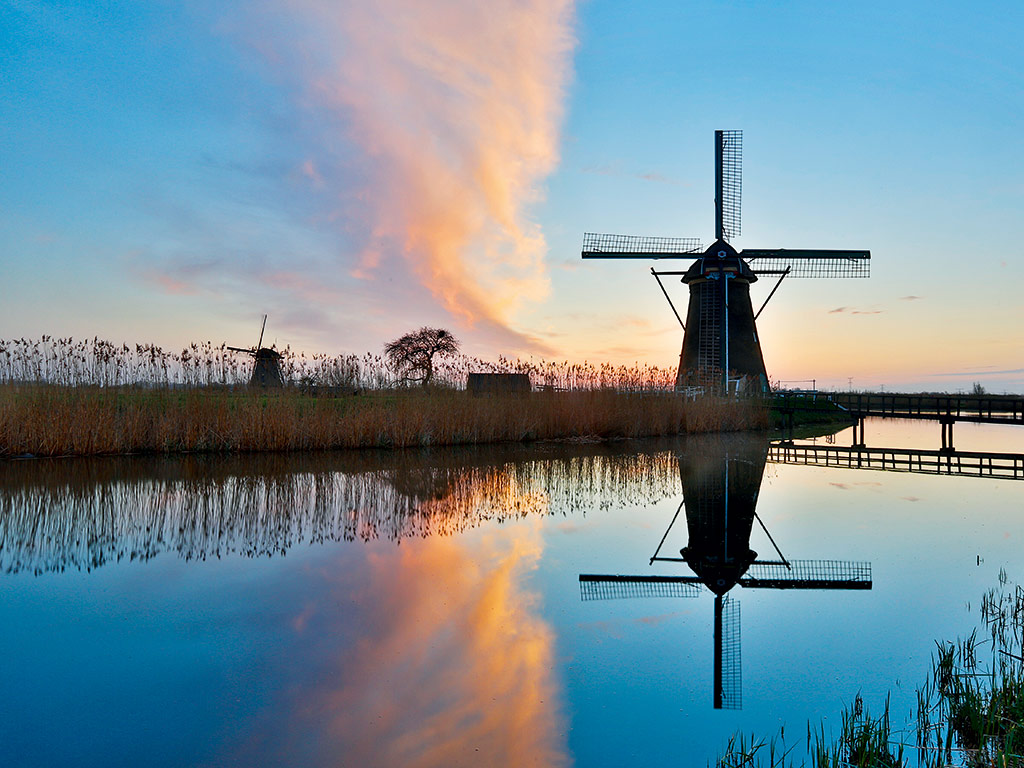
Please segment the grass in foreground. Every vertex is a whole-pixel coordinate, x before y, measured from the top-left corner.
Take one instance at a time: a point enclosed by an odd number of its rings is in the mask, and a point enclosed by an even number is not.
[[[605,391],[550,392],[519,396],[475,398],[460,390],[382,391],[342,397],[315,397],[295,389],[260,392],[225,388],[149,389],[0,384],[0,456],[50,456],[149,453],[313,450],[342,448],[424,446],[582,438],[612,439],[663,436],[684,433],[767,428],[769,420],[767,408],[759,402],[706,398],[691,401],[677,396],[631,395]]]

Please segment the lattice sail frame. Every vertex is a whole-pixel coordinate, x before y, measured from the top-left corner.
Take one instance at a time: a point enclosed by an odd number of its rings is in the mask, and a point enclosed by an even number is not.
[[[741,614],[739,602],[726,595],[723,601],[722,609],[721,688],[721,705],[723,709],[742,710]]]
[[[579,578],[581,597],[581,601],[634,598],[645,597],[693,598],[699,596],[703,588],[696,578],[688,577],[658,576],[594,575],[581,574]]]
[[[871,563],[863,561],[821,560],[790,560],[787,565],[771,563],[754,563],[739,581],[740,586],[747,588],[791,589],[870,589],[872,585]]]
[[[585,258],[605,256],[637,255],[670,256],[674,255],[689,256],[698,255],[703,252],[703,247],[699,238],[656,237],[610,234],[584,233],[582,252]]]
[[[742,172],[742,130],[724,130],[720,132],[722,137],[721,150],[721,193],[722,237],[727,241],[741,234]]]
[[[746,249],[738,254],[751,268],[758,275],[786,273],[787,277],[806,278],[870,278],[870,251],[830,251],[778,249],[772,250]]]

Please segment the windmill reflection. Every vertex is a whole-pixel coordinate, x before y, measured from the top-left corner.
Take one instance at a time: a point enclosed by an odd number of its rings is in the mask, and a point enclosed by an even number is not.
[[[742,705],[739,601],[727,594],[737,585],[750,589],[797,589],[861,590],[872,588],[870,563],[829,560],[789,560],[784,556],[755,510],[769,449],[769,440],[748,435],[713,435],[690,440],[677,455],[684,498],[650,561],[684,563],[693,572],[693,576],[658,576],[583,574],[579,576],[582,600],[636,597],[697,597],[705,587],[714,594],[714,668],[713,701],[715,709],[739,709]],[[684,507],[688,540],[679,557],[661,556],[661,550]],[[774,550],[774,559],[763,559],[749,546],[755,520],[762,527]]]

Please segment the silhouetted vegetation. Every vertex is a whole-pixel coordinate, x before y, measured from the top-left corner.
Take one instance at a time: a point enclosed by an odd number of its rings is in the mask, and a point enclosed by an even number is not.
[[[432,383],[434,372],[435,358],[451,358],[458,354],[459,342],[450,332],[445,329],[423,327],[416,331],[408,333],[385,345],[384,351],[390,367],[402,377],[403,382],[417,382],[426,387]]]
[[[212,344],[194,344],[177,354],[152,346],[116,346],[100,340],[43,339],[0,342],[0,456],[35,455],[40,456],[207,451],[309,450],[354,447],[394,447],[579,438],[613,439],[767,427],[767,409],[760,401],[733,401],[711,397],[689,399],[656,389],[675,375],[658,368],[500,360],[494,364],[460,355],[437,362],[430,387],[405,388],[380,356],[307,357],[283,351],[281,367],[287,386],[271,391],[247,387],[250,364],[244,357]],[[470,370],[528,373],[544,390],[525,397],[470,398],[460,388]]]

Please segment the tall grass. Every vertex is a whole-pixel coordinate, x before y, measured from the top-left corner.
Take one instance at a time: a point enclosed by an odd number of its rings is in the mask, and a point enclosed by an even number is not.
[[[98,338],[78,340],[45,336],[40,339],[0,340],[0,384],[8,383],[106,387],[135,385],[156,388],[235,386],[246,384],[253,369],[250,356],[207,342],[190,344],[179,352],[148,344],[133,345],[115,344]],[[675,369],[637,364],[633,366],[498,357],[494,362],[462,354],[436,362],[434,380],[439,386],[464,387],[468,372],[528,373],[534,386],[564,390],[619,389],[665,389],[675,385]],[[389,369],[383,357],[369,353],[358,355],[305,354],[286,348],[281,351],[281,370],[286,383],[310,387],[342,387],[360,389],[391,388],[402,384],[401,376]]]
[[[16,387],[0,387],[0,456],[36,455],[45,456],[153,453],[311,450],[345,448],[400,447],[562,439],[604,439],[648,437],[725,429],[734,430],[765,426],[768,414],[761,405],[706,398],[694,402],[671,396],[656,397],[597,391],[538,393],[525,397],[476,398],[459,391],[377,393],[345,398],[319,398],[297,393],[254,394],[246,392],[192,390],[128,392],[95,388]]]
[[[495,363],[467,357],[441,361],[434,378],[440,384],[429,390],[404,387],[379,356],[306,356],[285,350],[281,363],[287,387],[261,391],[245,386],[251,372],[252,358],[206,342],[171,353],[152,345],[114,345],[101,340],[43,339],[0,341],[0,456],[44,456],[191,452],[270,451],[441,445],[576,438],[634,438],[704,431],[761,428],[768,426],[768,412],[760,402],[737,402],[709,397],[694,401],[664,391],[675,374],[660,368],[522,361],[500,358]],[[545,389],[527,396],[474,398],[462,391],[468,371],[528,372],[534,384]]]

